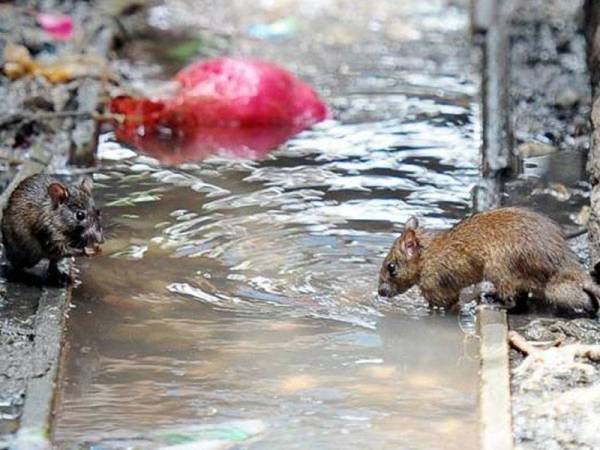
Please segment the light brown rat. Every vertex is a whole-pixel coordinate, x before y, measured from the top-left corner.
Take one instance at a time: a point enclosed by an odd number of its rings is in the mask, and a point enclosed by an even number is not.
[[[49,275],[64,280],[67,275],[59,273],[57,263],[63,258],[73,256],[90,256],[99,252],[99,246],[103,241],[103,234],[100,222],[100,212],[96,207],[92,196],[93,182],[91,178],[85,178],[79,183],[67,185],[48,175],[36,174],[23,180],[12,193],[4,210],[1,226],[5,257],[14,268],[18,270],[32,267],[45,258],[49,260]]]
[[[417,284],[430,306],[452,308],[456,306],[462,289],[483,281],[490,281],[494,286],[497,297],[508,305],[514,305],[519,298],[537,299],[549,303],[558,314],[596,316],[598,309],[600,290],[569,247],[559,226],[547,217],[527,209],[511,207],[492,210],[472,215],[448,230],[435,232],[422,229],[414,217],[409,219],[402,234],[394,243],[382,265],[379,278],[379,295],[390,297],[402,293]]]

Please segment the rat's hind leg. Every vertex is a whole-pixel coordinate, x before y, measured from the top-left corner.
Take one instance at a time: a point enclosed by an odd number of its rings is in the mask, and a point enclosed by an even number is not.
[[[516,277],[512,271],[506,269],[507,265],[501,258],[500,260],[487,262],[483,271],[483,281],[488,291],[487,297],[494,299],[501,305],[509,310],[515,307],[520,293],[521,281],[515,279]]]
[[[491,276],[486,279],[483,285],[485,289],[482,293],[483,297],[490,299],[509,310],[515,308],[520,292],[514,284],[505,282],[503,279]]]
[[[598,310],[598,302],[600,298],[600,288],[591,281],[591,279],[581,281],[573,274],[560,274],[553,277],[547,284],[544,292],[546,301],[554,308],[557,314],[568,316],[583,316],[596,317]]]

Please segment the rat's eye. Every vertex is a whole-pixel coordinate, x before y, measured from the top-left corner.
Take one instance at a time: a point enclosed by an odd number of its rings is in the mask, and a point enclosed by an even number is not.
[[[388,262],[387,269],[388,271],[391,276],[395,276],[397,272],[397,266],[394,262],[390,262],[389,264]]]
[[[85,212],[80,210],[76,212],[76,218],[78,221],[82,221],[84,220],[86,216]]]

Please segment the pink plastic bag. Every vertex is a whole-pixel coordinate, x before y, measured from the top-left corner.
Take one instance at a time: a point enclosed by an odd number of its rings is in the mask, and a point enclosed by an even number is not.
[[[261,153],[278,145],[294,134],[326,118],[328,109],[312,88],[285,70],[269,63],[249,59],[217,58],[192,64],[174,76],[180,87],[172,97],[157,99],[118,97],[111,101],[111,112],[125,115],[125,122],[118,126],[116,132],[118,138],[145,151],[167,154],[168,148],[160,149],[160,142],[164,141],[166,145],[195,146],[187,151],[196,159],[204,153],[197,148],[205,146],[205,152],[230,151],[237,154],[244,148]],[[187,149],[177,148],[179,154],[185,153]]]
[[[47,13],[40,13],[36,15],[36,20],[41,27],[51,36],[59,40],[68,40],[72,38],[74,29],[72,18],[66,15]]]

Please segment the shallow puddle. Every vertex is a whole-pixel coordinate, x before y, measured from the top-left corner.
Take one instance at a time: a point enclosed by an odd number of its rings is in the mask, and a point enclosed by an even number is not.
[[[369,36],[355,36],[351,11],[344,9],[335,27],[314,34],[333,58],[307,60],[297,71],[321,90],[338,113],[337,118],[323,123],[258,161],[215,158],[168,168],[151,158],[134,155],[105,135],[101,146],[102,168],[96,176],[97,196],[109,236],[102,256],[80,262],[82,284],[75,291],[68,324],[67,347],[53,437],[58,448],[156,448],[191,442],[202,448],[361,448],[477,449],[476,397],[477,373],[476,344],[463,334],[456,316],[430,312],[415,291],[386,303],[375,295],[377,274],[384,254],[408,217],[417,213],[428,227],[447,227],[470,210],[470,186],[477,180],[478,120],[467,50],[467,11],[464,2],[432,2],[426,6],[407,6],[409,2],[381,2],[387,7],[361,13],[372,18]],[[290,42],[266,45],[265,56],[275,52],[284,62],[301,57]],[[317,29],[330,11],[319,13],[299,7],[304,19]],[[325,77],[342,57],[349,61],[338,79]],[[396,36],[376,44],[378,33]],[[331,53],[342,42],[348,54]],[[251,54],[257,48],[249,44],[241,50]],[[351,56],[362,48],[364,60]]]

